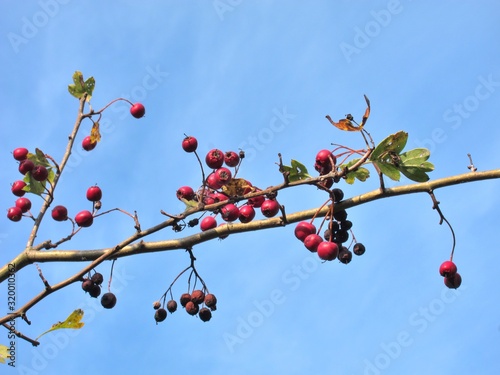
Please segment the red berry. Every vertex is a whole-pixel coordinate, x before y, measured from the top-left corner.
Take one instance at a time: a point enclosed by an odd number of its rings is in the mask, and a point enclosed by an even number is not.
[[[26,191],[22,189],[26,186],[26,184],[25,182],[21,180],[16,180],[12,185],[11,190],[13,194],[19,197],[23,196],[26,192]]]
[[[446,261],[442,263],[439,269],[439,273],[444,277],[452,277],[456,274],[457,270],[457,266],[451,261]]]
[[[201,290],[194,290],[191,294],[191,301],[197,304],[200,304],[204,302],[205,297],[205,293]]]
[[[217,227],[217,223],[216,220],[213,216],[208,216],[204,218],[203,218],[200,224],[200,228],[202,231],[206,231],[213,228]]]
[[[191,301],[191,295],[188,293],[183,293],[180,298],[180,302],[182,307],[185,307],[187,303]]]
[[[75,221],[78,226],[83,227],[87,227],[91,226],[93,222],[93,218],[92,213],[86,210],[84,210],[80,212],[75,216]]]
[[[265,201],[265,196],[263,195],[259,195],[261,196],[256,196],[248,199],[247,203],[255,208],[260,208],[264,201]]]
[[[238,207],[234,204],[233,203],[229,203],[227,204],[221,208],[221,216],[224,221],[230,222],[234,221],[239,218],[239,214],[240,214]]]
[[[305,238],[303,242],[305,247],[312,252],[316,252],[317,250],[318,245],[323,241],[322,237],[316,234],[310,234]]]
[[[337,244],[333,242],[329,242],[323,241],[317,247],[317,253],[320,258],[324,260],[330,261],[336,258],[338,254],[339,249]]]
[[[193,189],[191,187],[187,186],[182,186],[176,191],[176,195],[179,200],[186,199],[184,200],[190,201],[194,199],[195,198],[195,194]]]
[[[29,152],[28,149],[24,148],[16,148],[13,152],[13,156],[15,160],[20,161],[22,161],[26,159]]]
[[[326,174],[332,171],[333,167],[336,163],[336,158],[331,151],[327,150],[322,150],[317,153],[315,161],[315,168],[321,175]]]
[[[219,192],[215,192],[209,195],[216,201],[214,202],[222,202],[228,200],[229,198],[226,194]]]
[[[316,228],[312,223],[306,222],[302,221],[304,222],[299,222],[295,228],[294,233],[296,237],[297,238],[301,241],[303,242],[308,235],[317,233],[316,232]]]
[[[101,200],[102,196],[102,190],[96,185],[89,187],[86,193],[86,197],[89,201],[96,202]]]
[[[138,118],[142,118],[145,114],[145,107],[140,103],[136,103],[130,108],[130,112],[133,117]]]
[[[272,199],[266,199],[262,204],[260,208],[263,215],[268,218],[273,217],[279,212],[280,208],[279,204],[276,200]]]
[[[37,181],[44,181],[47,179],[48,175],[48,171],[45,166],[40,165],[36,165],[32,171],[32,177]]]
[[[29,172],[33,170],[35,166],[33,162],[31,160],[27,159],[22,161],[21,161],[18,168],[19,172],[24,175]]]
[[[15,203],[15,206],[20,208],[21,209],[23,213],[25,213],[31,209],[31,202],[28,198],[22,197],[20,198],[18,198]]]
[[[222,184],[215,173],[215,172],[209,174],[206,180],[206,185],[210,188],[214,190],[220,189],[222,186]]]
[[[239,208],[239,220],[243,223],[247,223],[253,220],[255,216],[255,210],[252,206],[247,204],[248,205],[244,205]]]
[[[177,302],[174,300],[169,300],[167,303],[167,310],[171,313],[175,312],[177,309]]]
[[[17,222],[21,220],[23,211],[22,213],[22,211],[20,207],[15,206],[8,209],[7,216],[11,221]]]
[[[215,177],[215,180],[222,186],[227,185],[231,180],[232,176],[231,172],[228,168],[222,167],[217,169],[214,173]]]
[[[191,315],[196,315],[199,311],[199,305],[191,301],[190,301],[186,303],[185,308],[187,313]]]
[[[55,206],[52,211],[52,218],[57,221],[63,221],[67,220],[67,215],[68,213],[66,207],[65,207],[61,205],[57,205],[59,206]]]
[[[213,310],[215,310],[216,302],[217,304],[217,299],[215,295],[213,294],[206,294],[204,301],[205,305]]]
[[[232,151],[229,151],[224,154],[224,162],[227,166],[231,167],[235,167],[238,165],[240,161],[240,157],[239,156],[236,152]]]
[[[444,278],[444,282],[447,287],[451,289],[456,289],[461,285],[462,281],[462,279],[459,273],[455,273],[453,276],[447,277]]]
[[[187,136],[183,139],[182,144],[182,146],[183,150],[189,153],[196,151],[198,144],[198,142],[196,138],[191,136]]]
[[[87,136],[83,139],[82,144],[82,148],[87,151],[91,151],[92,150],[96,147],[97,143],[98,142],[92,142],[90,136]]]
[[[217,169],[221,167],[223,165],[224,161],[224,154],[221,150],[217,149],[211,149],[207,154],[205,160],[208,167],[212,169]]]

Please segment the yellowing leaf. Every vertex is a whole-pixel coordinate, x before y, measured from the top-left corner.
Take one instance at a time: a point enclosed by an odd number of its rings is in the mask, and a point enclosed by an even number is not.
[[[7,358],[9,355],[8,351],[9,349],[8,347],[4,345],[0,345],[0,363],[5,363]]]
[[[99,129],[99,122],[94,122],[94,123],[92,127],[90,137],[91,143],[96,143],[100,141],[101,139],[101,137]]]
[[[234,178],[229,181],[229,183],[223,186],[222,189],[225,194],[229,196],[242,196],[251,192],[255,190],[250,183],[246,180],[242,178]]]
[[[84,324],[81,320],[84,314],[84,311],[80,309],[77,309],[72,312],[64,322],[59,322],[53,325],[50,329],[38,336],[36,340],[37,340],[42,336],[49,332],[59,329],[78,329],[83,328]]]

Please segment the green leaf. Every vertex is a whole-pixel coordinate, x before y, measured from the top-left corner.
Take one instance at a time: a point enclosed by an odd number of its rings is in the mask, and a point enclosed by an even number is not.
[[[405,166],[417,166],[424,162],[429,158],[430,154],[429,150],[428,150],[424,148],[418,148],[405,152],[400,155],[401,161]]]
[[[23,181],[28,185],[22,189],[33,194],[41,196],[41,194],[45,192],[45,187],[46,181],[41,182],[36,180],[32,177],[31,172],[28,172],[23,179]]]
[[[83,328],[84,324],[81,320],[84,315],[84,311],[81,309],[77,309],[72,312],[64,322],[59,322],[55,324],[48,330],[43,333],[36,338],[37,340],[42,336],[49,332],[59,329],[78,329]]]
[[[403,150],[407,142],[408,137],[408,133],[402,131],[398,132],[388,136],[375,148],[370,157],[370,160],[373,161],[379,159],[388,153],[391,152],[398,154]]]
[[[399,181],[400,179],[400,173],[398,169],[393,165],[383,162],[377,161],[372,162],[379,168],[380,172],[387,176],[393,180],[395,181]]]
[[[86,101],[89,102],[91,98],[95,85],[95,80],[92,76],[85,81],[84,82],[82,73],[80,71],[76,71],[73,75],[73,84],[68,85],[68,89],[69,93],[79,99],[86,93],[87,95]]]
[[[363,167],[361,167],[353,171],[349,171],[346,175],[345,177],[345,181],[349,184],[353,184],[356,178],[357,180],[364,182],[370,175],[369,170]],[[357,163],[360,159],[358,158],[359,159],[354,159],[345,164],[340,165],[339,167],[341,170],[346,168],[350,168],[353,165]]]
[[[413,181],[420,182],[425,182],[429,180],[429,176],[421,168],[415,167],[401,167],[400,170],[407,178]]]
[[[292,159],[291,162],[291,166],[283,166],[282,168],[282,172],[288,172],[289,174],[289,181],[292,182],[309,178],[311,177],[308,173],[307,168],[301,163],[297,161]]]

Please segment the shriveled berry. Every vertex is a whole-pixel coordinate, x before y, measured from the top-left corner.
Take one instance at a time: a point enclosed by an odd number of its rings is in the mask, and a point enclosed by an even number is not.
[[[89,292],[94,285],[94,284],[91,279],[85,278],[87,279],[84,279],[81,286],[82,288],[85,292]]]
[[[20,161],[22,161],[26,159],[29,152],[28,149],[24,148],[16,148],[13,152],[13,156],[15,160]]]
[[[204,302],[205,297],[205,293],[201,290],[194,290],[191,294],[191,301],[197,304],[200,304]]]
[[[200,228],[202,231],[206,231],[213,228],[217,227],[217,223],[216,219],[212,216],[208,216],[204,218],[203,218],[200,223]]]
[[[296,238],[303,242],[308,235],[317,233],[316,232],[316,228],[313,224],[308,222],[302,221],[297,224],[294,231]]]
[[[208,308],[205,307],[200,309],[198,315],[200,319],[204,322],[206,322],[210,320],[212,316],[211,310]]]
[[[31,208],[31,202],[28,198],[22,197],[21,197],[17,199],[15,203],[15,206],[20,208],[23,213],[24,213],[28,212]]]
[[[91,278],[92,282],[93,282],[97,285],[101,285],[103,282],[103,275],[101,273],[97,272],[93,274]]]
[[[92,141],[90,136],[86,136],[82,141],[82,148],[86,151],[90,151],[94,149],[96,147],[97,143],[96,141],[92,142]]]
[[[22,212],[21,208],[20,208],[16,206],[9,208],[7,212],[7,217],[12,221],[17,222],[21,220],[22,216]]]
[[[165,320],[167,316],[167,311],[163,308],[161,308],[155,311],[155,313],[154,318],[157,323]]]
[[[356,243],[353,248],[353,250],[354,254],[359,256],[364,254],[365,252],[365,246],[361,243]]]
[[[131,115],[136,118],[142,118],[145,114],[145,106],[140,103],[134,103],[130,109],[130,111]]]
[[[461,276],[459,273],[455,273],[453,276],[447,277],[444,278],[444,282],[447,287],[451,289],[456,289],[461,286],[462,280]]]
[[[187,302],[190,302],[191,300],[191,294],[187,293],[185,293],[181,295],[180,300],[181,306],[184,307],[186,306]]]
[[[12,193],[16,196],[21,197],[25,195],[26,191],[22,189],[26,186],[26,183],[25,182],[21,180],[17,180],[12,184],[11,189]]]
[[[153,308],[156,310],[158,310],[161,306],[161,302],[159,301],[155,301],[153,304]]]
[[[352,259],[352,252],[345,247],[343,246],[341,250],[339,251],[338,256],[339,261],[344,264],[349,264]]]
[[[112,293],[110,292],[106,292],[101,298],[101,304],[104,308],[109,309],[113,308],[116,304],[117,298],[116,300],[116,296]]]
[[[196,138],[192,136],[187,136],[183,139],[182,143],[182,147],[184,151],[190,153],[196,151],[198,144],[198,142]]]
[[[93,283],[88,292],[91,297],[96,298],[100,295],[101,291],[101,290],[100,286]]]
[[[167,303],[167,310],[171,313],[175,312],[177,309],[177,302],[174,300],[169,300]]]
[[[189,301],[188,303],[187,301],[185,308],[187,313],[191,315],[196,315],[199,311],[199,305],[191,301]]]
[[[33,178],[37,181],[44,181],[47,179],[48,175],[48,171],[46,167],[42,165],[36,165],[31,172]]]
[[[304,238],[304,245],[308,250],[312,252],[316,252],[318,246],[323,240],[320,235],[315,234],[311,234]]]
[[[68,213],[66,207],[65,207],[61,205],[57,205],[59,206],[55,206],[52,211],[52,218],[57,221],[63,221],[67,220],[67,215]]]

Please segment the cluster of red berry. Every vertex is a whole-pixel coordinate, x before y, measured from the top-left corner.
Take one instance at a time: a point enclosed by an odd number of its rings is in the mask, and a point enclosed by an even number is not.
[[[207,293],[203,290],[197,289],[189,293],[182,294],[179,300],[181,305],[189,315],[193,316],[197,315],[202,321],[206,322],[210,320],[212,316],[212,311],[216,311],[216,306],[217,300],[214,294]],[[172,313],[176,311],[178,306],[176,300],[172,299],[167,302],[166,307],[162,307],[161,301],[157,301],[152,305],[156,311],[154,317],[157,323],[165,320],[167,316],[167,312]]]
[[[244,203],[240,205],[230,202],[230,198],[241,196],[261,190],[253,185],[250,181],[235,177],[244,155],[242,151],[238,153],[231,151],[224,152],[218,149],[212,149],[205,155],[205,165],[213,171],[206,178],[202,187],[196,192],[190,186],[182,186],[176,191],[177,198],[187,202],[191,201],[202,202],[206,205],[227,201],[229,201],[211,215],[203,218],[200,223],[200,230],[205,231],[217,227],[217,218],[218,214],[226,222],[232,222],[238,220],[243,223],[247,223],[253,220],[256,214],[255,208],[260,208],[262,215],[269,218],[277,215],[281,208],[276,198],[276,194],[261,195],[250,198]],[[198,142],[194,136],[186,136],[182,142],[182,147],[187,153],[196,152]],[[234,173],[228,168],[234,168]]]

